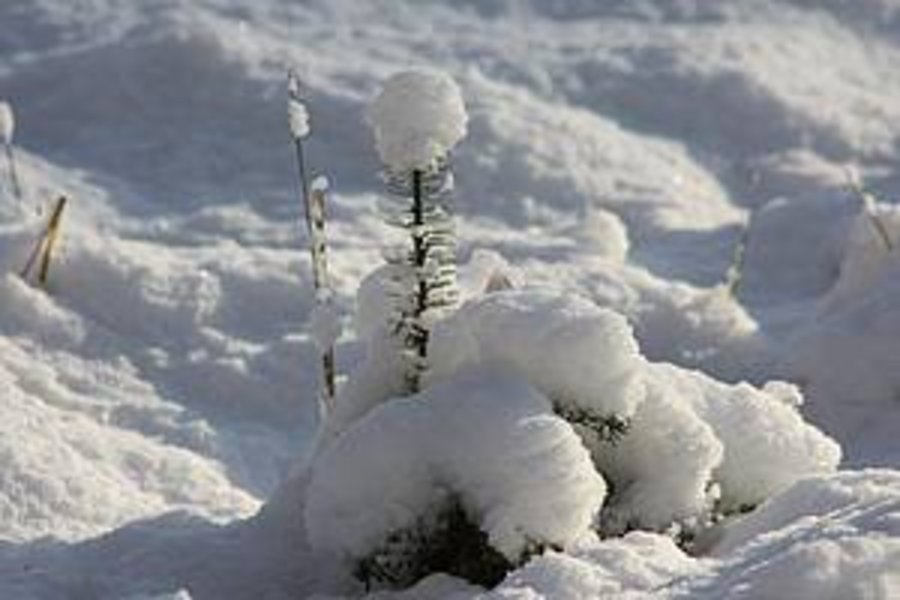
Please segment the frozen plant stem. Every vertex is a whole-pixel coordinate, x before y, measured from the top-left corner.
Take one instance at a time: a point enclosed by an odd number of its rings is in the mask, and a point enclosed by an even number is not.
[[[325,302],[330,301],[330,289],[328,285],[326,249],[325,222],[325,208],[327,193],[327,188],[323,178],[314,182],[310,195],[309,213],[310,237],[310,247],[313,270],[314,287],[317,294],[317,302]],[[323,351],[322,362],[323,382],[326,401],[333,399],[336,391],[335,382],[335,354],[333,344],[329,344]]]
[[[741,286],[746,258],[746,250],[749,239],[750,227],[752,220],[752,214],[751,218],[743,225],[742,230],[733,252],[731,263],[726,273],[725,287],[730,297],[736,299]]]
[[[414,321],[419,324],[427,308],[428,298],[428,288],[423,274],[427,256],[426,241],[424,236],[423,229],[425,223],[424,216],[422,193],[422,173],[421,169],[415,169],[412,174],[413,190],[413,238],[417,279],[417,291]],[[413,341],[417,355],[423,362],[427,356],[428,331],[420,327],[415,333]],[[413,391],[418,391],[420,386],[419,373],[415,372],[412,383]]]
[[[310,186],[305,159],[303,139],[310,134],[308,112],[300,91],[300,79],[292,69],[288,74],[288,116],[290,132],[295,148],[301,197],[309,240],[314,287],[318,303],[328,296],[325,226],[325,202],[327,194],[327,184],[323,177],[321,185]],[[335,355],[333,344],[329,344],[323,351],[321,362],[324,401],[326,407],[331,405],[336,392]]]
[[[4,143],[5,152],[7,160],[9,175],[14,195],[17,199],[21,200],[22,196],[22,191],[17,172],[13,147],[9,140]]]

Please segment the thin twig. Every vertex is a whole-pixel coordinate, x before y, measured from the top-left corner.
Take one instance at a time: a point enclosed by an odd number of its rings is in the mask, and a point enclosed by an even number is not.
[[[308,134],[308,127],[295,127],[293,110],[305,111],[305,102],[301,96],[299,76],[292,69],[288,73],[288,103],[291,134],[294,144],[297,162],[300,191],[310,248],[314,287],[317,292],[327,286],[327,264],[325,256],[325,211],[326,187],[318,187],[311,191],[304,151],[303,140]],[[332,404],[336,393],[335,354],[333,345],[323,351],[322,360],[323,390],[326,409]]]

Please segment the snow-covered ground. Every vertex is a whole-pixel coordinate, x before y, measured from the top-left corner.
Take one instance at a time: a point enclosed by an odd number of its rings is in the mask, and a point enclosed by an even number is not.
[[[356,597],[365,592],[326,551],[361,551],[393,525],[408,523],[436,477],[454,483],[484,512],[483,528],[512,556],[532,535],[563,548],[533,559],[490,591],[438,574],[396,598],[900,598],[900,210],[892,202],[900,191],[900,1],[494,0],[448,2],[327,0],[290,3],[277,0],[31,0],[0,2],[0,97],[15,108],[14,148],[24,197],[17,200],[0,152],[0,598],[205,599]],[[371,367],[380,295],[371,277],[355,301],[363,278],[382,262],[381,246],[392,233],[381,223],[379,158],[366,117],[368,105],[390,74],[414,66],[438,68],[455,77],[468,109],[468,131],[454,155],[462,294],[470,302],[436,335],[434,384],[417,404],[401,400],[371,407],[393,392]],[[311,112],[310,165],[331,180],[329,226],[331,273],[344,332],[336,349],[342,374],[362,366],[333,422],[316,438],[319,355],[310,322],[315,301],[286,113],[286,68],[297,68]],[[613,517],[650,528],[704,514],[712,503],[763,504],[750,514],[703,530],[688,555],[667,534],[643,530],[601,540],[584,532],[613,486],[621,492]],[[603,453],[550,413],[548,398],[583,411],[604,408],[633,418],[633,428],[614,452]],[[60,193],[70,198],[47,291],[17,276]],[[744,273],[735,299],[723,286],[737,243],[746,238]],[[530,293],[480,294],[496,272]],[[849,186],[851,170],[879,200],[868,212]],[[447,439],[495,458],[478,468]],[[564,503],[534,491],[542,484],[573,493]],[[479,363],[503,364],[504,375],[485,379]],[[535,442],[534,452],[523,457],[517,438]],[[504,412],[485,409],[498,398],[509,399]]]

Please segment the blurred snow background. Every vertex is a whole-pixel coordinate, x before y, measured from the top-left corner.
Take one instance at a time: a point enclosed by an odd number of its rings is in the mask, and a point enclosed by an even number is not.
[[[900,182],[900,3],[890,0],[800,2],[763,0],[685,1],[484,0],[477,2],[228,1],[16,0],[0,3],[0,93],[16,110],[15,141],[25,200],[15,200],[0,169],[0,596],[14,598],[296,598],[334,586],[337,575],[311,564],[291,486],[278,488],[309,448],[316,425],[315,384],[318,356],[307,322],[314,303],[285,117],[285,70],[296,66],[308,89],[312,114],[311,161],[333,181],[330,232],[336,301],[348,328],[337,349],[343,371],[364,355],[352,318],[357,285],[379,260],[378,159],[364,117],[367,104],[388,74],[416,64],[447,70],[459,82],[470,114],[469,131],[455,158],[461,256],[473,289],[500,263],[514,281],[573,291],[627,316],[645,357],[697,370],[729,383],[787,378],[805,391],[804,415],[842,443],[845,472],[795,486],[723,535],[708,558],[689,558],[663,536],[641,533],[533,561],[494,593],[503,598],[575,598],[603,594],[714,598],[888,598],[900,588],[900,490],[894,470],[900,460],[900,295],[897,253],[884,250],[846,182],[850,164],[883,202],[875,208],[899,243],[900,219],[891,204]],[[48,296],[15,277],[57,193],[72,198]],[[720,288],[745,223],[750,225],[745,276],[737,303]],[[409,597],[462,595],[460,583],[436,578]]]

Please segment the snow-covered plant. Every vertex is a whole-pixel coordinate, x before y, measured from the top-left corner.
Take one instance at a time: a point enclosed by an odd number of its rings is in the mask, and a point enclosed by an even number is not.
[[[322,354],[322,376],[323,396],[326,406],[332,404],[336,389],[336,374],[334,344],[340,333],[339,321],[333,305],[333,295],[328,279],[328,268],[326,252],[327,242],[325,231],[326,216],[325,207],[328,190],[328,180],[323,176],[318,176],[310,183],[305,159],[303,141],[310,134],[309,113],[305,101],[302,96],[300,79],[294,71],[288,71],[288,126],[296,151],[299,181],[309,241],[314,287],[316,291],[316,302],[312,316],[312,327],[315,341]]]
[[[408,236],[407,244],[387,251],[385,257],[392,270],[394,303],[391,327],[402,344],[406,367],[404,376],[408,392],[414,393],[420,390],[422,374],[426,371],[430,326],[434,318],[457,301],[455,255],[455,234],[451,211],[453,180],[450,164],[450,151],[465,136],[467,116],[459,88],[449,76],[438,72],[416,70],[401,73],[389,79],[369,110],[369,120],[373,128],[378,152],[384,166],[384,177],[390,199],[384,203],[385,220],[390,224],[403,229]]]
[[[21,198],[22,193],[16,169],[13,145],[13,137],[15,129],[15,122],[14,113],[11,104],[4,101],[0,101],[0,143],[3,144],[7,160],[7,165],[12,189],[14,194],[17,198]]]
[[[625,317],[575,295],[525,287],[475,296],[431,329],[429,367],[421,393],[402,398],[382,374],[395,366],[384,362],[384,346],[370,346],[371,355],[343,389],[330,422],[334,429],[324,440],[312,464],[304,517],[310,541],[316,549],[343,557],[361,580],[373,586],[404,587],[433,572],[452,573],[489,586],[511,568],[549,548],[567,551],[583,541],[639,529],[668,533],[680,543],[689,546],[693,536],[720,517],[750,509],[805,476],[833,472],[841,459],[838,445],[804,421],[797,408],[803,397],[793,385],[770,383],[763,388],[722,384],[698,372],[646,360]],[[384,297],[376,277],[360,290],[360,296]]]

